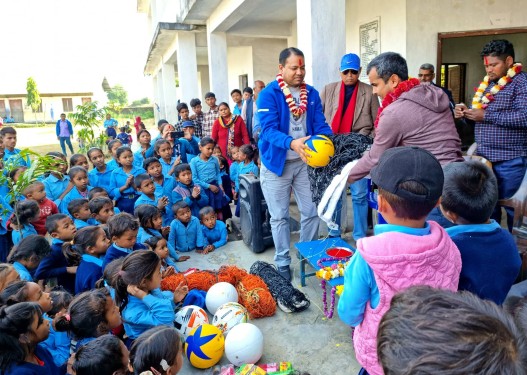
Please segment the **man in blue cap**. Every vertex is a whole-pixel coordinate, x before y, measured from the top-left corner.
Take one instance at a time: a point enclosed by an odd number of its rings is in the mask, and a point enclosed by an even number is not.
[[[359,81],[361,70],[360,58],[356,54],[350,53],[343,56],[341,60],[340,71],[341,81],[328,84],[323,89],[320,95],[326,120],[331,126],[334,134],[357,133],[368,136],[372,135],[375,120],[379,106],[378,97],[374,94],[371,86]],[[354,221],[353,238],[357,240],[366,236],[368,207],[367,198],[367,179],[362,179],[351,185]],[[336,209],[337,216],[335,222],[339,225],[341,220],[340,214],[342,210],[346,212],[345,199],[341,199],[343,206]],[[340,236],[340,229],[330,231],[330,236]]]
[[[190,121],[184,121],[181,126],[184,133],[184,136],[179,140],[185,140],[189,143],[189,148],[187,148],[187,157],[188,163],[194,157],[200,153],[199,149],[199,145],[200,139],[194,135],[195,130],[195,126],[194,122],[189,120]]]

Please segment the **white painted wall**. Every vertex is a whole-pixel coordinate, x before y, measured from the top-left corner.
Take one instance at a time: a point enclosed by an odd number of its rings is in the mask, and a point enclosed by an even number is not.
[[[270,81],[274,80],[276,75],[278,72],[278,60],[280,52],[289,46],[286,39],[265,39],[261,38],[253,47],[253,62],[254,66],[253,71],[254,75],[253,79],[249,78],[249,83],[252,87],[254,80],[262,80],[267,85]]]
[[[248,81],[250,85],[253,80],[253,59],[252,46],[243,46],[241,47],[228,47],[227,60],[228,58],[228,82],[229,92],[234,89],[238,89],[243,90],[243,87],[240,87],[239,82],[239,75],[248,75]],[[224,101],[228,103],[232,110],[234,103],[230,96],[227,98],[221,98],[217,96],[217,103]]]

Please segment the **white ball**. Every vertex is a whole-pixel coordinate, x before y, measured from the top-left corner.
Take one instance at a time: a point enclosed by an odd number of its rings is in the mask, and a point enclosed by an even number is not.
[[[213,285],[207,292],[205,301],[207,309],[213,316],[219,307],[224,304],[228,302],[238,302],[238,294],[234,286],[226,282],[220,282]]]
[[[184,307],[176,313],[174,323],[175,329],[179,332],[183,339],[186,339],[192,329],[202,324],[208,324],[209,322],[207,313],[203,309],[198,306],[193,305],[189,305]]]
[[[263,347],[264,343],[263,339],[263,335],[258,327],[250,323],[240,323],[231,329],[225,340],[225,353],[229,361],[236,366],[239,366],[243,364],[254,364],[259,361],[263,354]]]
[[[233,302],[229,302],[220,306],[217,310],[212,320],[212,324],[220,329],[223,333],[226,336],[231,329],[235,326],[241,323],[245,323],[249,320],[249,315],[247,309],[243,306],[237,303]]]

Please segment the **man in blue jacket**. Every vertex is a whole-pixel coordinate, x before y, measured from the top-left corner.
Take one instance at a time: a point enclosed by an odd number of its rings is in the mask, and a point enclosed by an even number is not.
[[[57,121],[56,126],[56,132],[57,138],[60,142],[61,149],[63,154],[67,156],[65,144],[67,144],[72,154],[74,154],[73,148],[72,146],[71,139],[73,136],[73,130],[72,125],[70,121],[66,119],[66,116],[63,112],[60,116],[60,120]]]
[[[291,260],[289,253],[290,247],[289,209],[291,189],[293,191],[301,216],[300,243],[317,239],[319,218],[313,200],[307,173],[305,142],[311,135],[331,135],[332,131],[325,119],[319,94],[313,87],[305,84],[305,61],[303,52],[291,46],[281,52],[279,58],[279,75],[259,94],[257,105],[261,128],[259,143],[261,162],[261,187],[268,206],[275,250],[275,260],[279,273],[288,280],[291,280],[290,264]]]

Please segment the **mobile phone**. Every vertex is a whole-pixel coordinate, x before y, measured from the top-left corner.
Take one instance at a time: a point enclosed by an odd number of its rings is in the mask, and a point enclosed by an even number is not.
[[[184,137],[184,132],[182,131],[173,131],[172,133],[171,131],[171,136],[173,140],[178,139]]]

